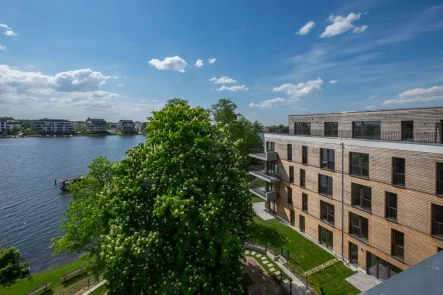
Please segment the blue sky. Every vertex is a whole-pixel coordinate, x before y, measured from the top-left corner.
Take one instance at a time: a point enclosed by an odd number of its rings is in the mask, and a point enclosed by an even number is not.
[[[120,119],[145,120],[152,110],[160,109],[169,98],[180,97],[189,100],[191,104],[208,107],[222,97],[232,99],[239,107],[239,111],[252,120],[258,120],[265,124],[287,124],[287,114],[296,114],[443,105],[443,3],[439,1],[394,0],[310,1],[227,0],[223,1],[48,1],[1,0],[0,21],[0,115],[22,118],[37,118],[44,117],[83,120],[88,117],[100,117],[112,121]]]

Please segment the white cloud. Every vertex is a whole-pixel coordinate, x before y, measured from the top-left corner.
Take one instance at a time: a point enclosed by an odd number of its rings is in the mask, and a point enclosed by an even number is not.
[[[200,59],[198,59],[195,64],[196,67],[202,67],[204,65],[202,60]]]
[[[299,29],[299,31],[295,34],[301,35],[305,35],[309,33],[311,29],[315,26],[315,22],[311,21],[308,21],[310,22],[307,22],[304,26]]]
[[[208,81],[215,83],[213,84],[230,84],[237,83],[237,81],[233,79],[226,76],[223,76],[219,78],[213,77]]]
[[[69,92],[76,91],[85,92],[99,90],[100,86],[106,83],[106,79],[115,79],[117,76],[105,76],[99,72],[95,72],[90,69],[80,69],[82,70],[77,70],[58,73],[54,77],[50,79],[54,86],[53,85],[54,90],[62,92]]]
[[[243,91],[248,91],[248,89],[245,85],[237,86],[226,86],[224,85],[219,88],[215,90],[220,91],[228,91],[232,92]]]
[[[1,45],[0,46],[0,50],[2,50],[6,49],[6,47]]]
[[[17,36],[17,35],[8,25],[4,24],[0,24],[0,28],[4,28],[5,30],[4,34],[7,36],[12,37]]]
[[[287,99],[286,101],[284,98],[276,98],[274,99],[266,100],[259,103],[250,103],[249,106],[251,108],[257,108],[266,109],[275,108],[282,105],[287,103]]]
[[[159,70],[172,70],[180,72],[185,72],[185,69],[187,65],[186,61],[178,56],[173,56],[175,57],[167,57],[162,61],[155,59],[150,60],[149,63],[150,64],[155,67]]]
[[[214,64],[216,62],[216,58],[210,58],[212,59],[208,59],[208,61],[210,64]]]
[[[350,13],[347,17],[330,15],[328,19],[333,24],[328,25],[325,30],[320,36],[320,38],[327,38],[342,34],[348,31],[353,30],[354,33],[360,33],[366,30],[368,27],[365,25],[358,27],[352,23],[360,19],[361,14]]]
[[[406,91],[398,95],[398,97],[390,100],[386,100],[382,105],[397,104],[403,104],[421,102],[427,102],[432,101],[443,100],[443,86],[434,86],[429,88],[417,88]]]
[[[375,108],[375,106],[373,105],[368,105],[370,106],[366,106],[365,109],[370,110]]]
[[[331,84],[335,84],[339,82],[339,80],[330,80],[329,83]]]
[[[304,83],[292,84],[284,84],[280,86],[273,89],[273,92],[282,92],[287,94],[291,99],[291,100],[298,101],[300,97],[306,96],[315,92],[316,91],[321,90],[323,84],[323,80],[319,78],[315,79],[317,80],[308,81]]]

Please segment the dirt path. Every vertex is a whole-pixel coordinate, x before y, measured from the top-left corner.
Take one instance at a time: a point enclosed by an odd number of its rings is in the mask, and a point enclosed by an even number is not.
[[[252,281],[252,285],[248,286],[248,291],[249,295],[275,295],[280,294],[280,287],[278,283],[271,277],[268,274],[253,257],[246,256],[245,269],[246,273]]]

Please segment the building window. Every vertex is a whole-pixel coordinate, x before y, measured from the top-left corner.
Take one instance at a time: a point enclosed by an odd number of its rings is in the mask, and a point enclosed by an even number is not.
[[[350,260],[349,258],[350,263],[356,266],[358,265],[358,246],[350,242],[349,243],[349,254]]]
[[[330,231],[326,229],[321,226],[319,226],[319,241],[320,243],[328,248],[333,249],[333,233]]]
[[[437,163],[437,188],[436,190],[438,195],[443,195],[443,163]]]
[[[368,241],[368,219],[360,216],[356,214],[350,212],[350,227],[349,231],[351,235],[358,238],[363,240]]]
[[[289,181],[290,183],[294,183],[294,168],[295,167],[291,166],[289,168]]]
[[[306,193],[302,193],[302,211],[308,212],[308,195]]]
[[[279,169],[278,166],[277,161],[269,161],[267,167],[267,173],[273,176],[275,176],[280,177],[279,173]]]
[[[275,142],[271,142],[267,141],[266,144],[266,151],[268,152],[275,151]]]
[[[401,138],[402,140],[413,141],[413,130],[414,122],[412,121],[402,121],[401,124]]]
[[[292,204],[292,189],[293,188],[289,187],[287,189],[287,202],[288,204]]]
[[[305,174],[305,170],[304,169],[300,169],[300,187],[305,188],[306,182]]]
[[[305,232],[305,217],[301,215],[299,215],[299,221],[300,225],[299,223],[300,230],[301,232]]]
[[[353,122],[353,137],[356,138],[378,139],[380,139],[381,127],[380,129],[381,123],[380,121],[360,121],[358,122]]]
[[[386,192],[386,211],[385,216],[390,219],[397,220],[397,194],[389,192]]]
[[[321,157],[321,168],[325,169],[334,170],[335,170],[335,150],[331,149],[326,149],[322,148],[320,149]]]
[[[367,273],[368,273],[373,276],[380,280],[385,280],[401,272],[402,270],[396,266],[392,265],[386,261],[367,251]]]
[[[267,192],[274,192],[275,190],[275,184],[271,182],[266,182],[267,188]]]
[[[290,223],[293,227],[295,224],[295,211],[291,209],[290,212]]]
[[[392,243],[391,255],[398,258],[402,260],[404,259],[404,233],[400,232],[396,230],[392,229],[391,234],[391,241],[392,239],[391,245]]]
[[[432,204],[432,235],[437,236],[443,238],[443,206]]]
[[[393,161],[393,177],[392,182],[393,180],[393,185],[401,186],[404,187],[405,185],[405,159],[403,158],[395,158],[394,156]]]
[[[288,161],[292,161],[292,144],[287,144],[287,159]]]
[[[295,123],[294,124],[294,134],[297,135],[310,135],[311,133],[311,124],[308,122],[299,122]]]
[[[350,174],[352,175],[364,177],[369,177],[369,154],[361,153],[357,153],[351,152],[350,155]]]
[[[308,147],[306,146],[302,146],[302,164],[307,165],[308,163]]]
[[[333,181],[332,177],[320,174],[319,175],[319,193],[326,196],[331,197],[332,197],[333,191]]]
[[[327,137],[338,137],[338,122],[325,122],[324,125],[324,136]]]
[[[370,211],[371,211],[371,188],[366,186],[355,183],[351,183],[351,190],[352,198],[351,202],[352,206],[358,207],[365,210]]]
[[[334,205],[327,203],[323,201],[320,201],[320,219],[332,225],[334,225]]]

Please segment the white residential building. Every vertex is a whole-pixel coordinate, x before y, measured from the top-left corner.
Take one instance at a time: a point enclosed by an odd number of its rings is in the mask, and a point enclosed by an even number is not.
[[[133,121],[131,120],[120,120],[117,124],[117,129],[123,132],[135,131],[135,125]]]
[[[35,130],[39,133],[71,133],[73,132],[72,123],[67,120],[51,119],[45,119],[47,118],[36,121],[34,121],[31,126],[31,128]]]
[[[94,119],[88,118],[86,122],[87,126],[87,131],[96,132],[105,132],[106,130],[106,121],[103,119]]]

